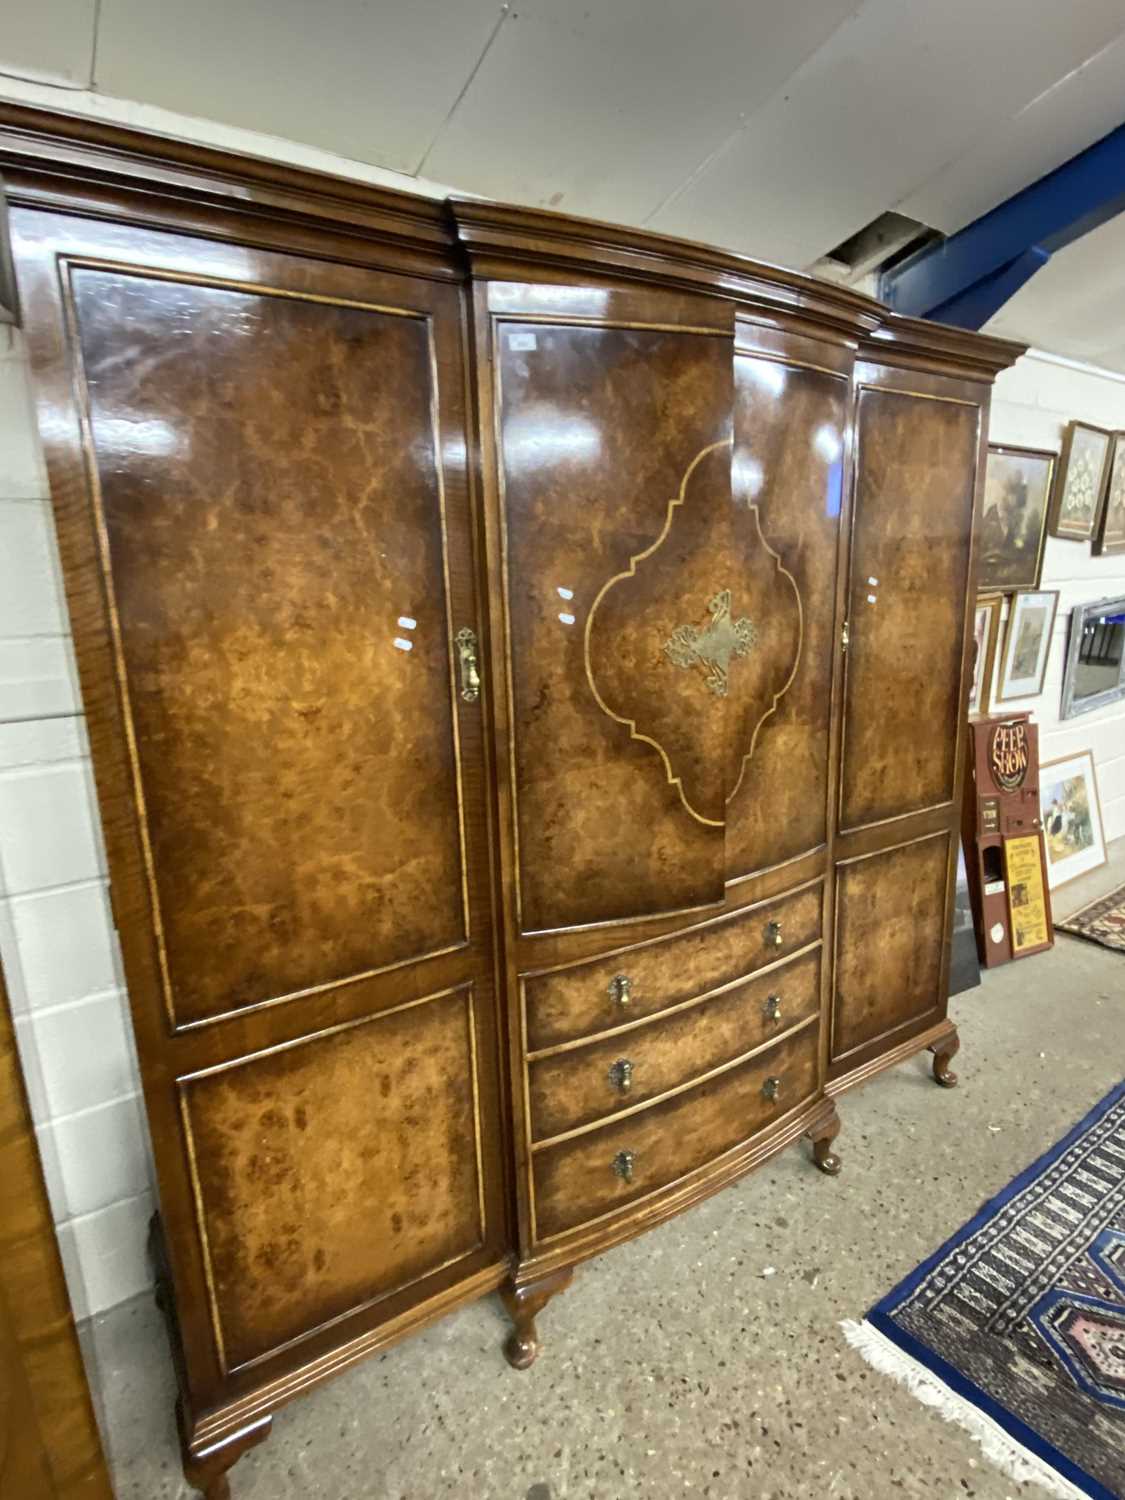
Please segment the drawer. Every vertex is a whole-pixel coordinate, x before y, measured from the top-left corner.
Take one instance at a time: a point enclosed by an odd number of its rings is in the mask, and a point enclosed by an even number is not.
[[[529,1097],[533,1140],[543,1140],[620,1111],[689,1081],[747,1053],[819,1012],[821,950],[817,947],[801,956],[668,1013],[629,1025],[604,1039],[584,1043],[529,1062]]]
[[[742,1143],[814,1096],[816,1090],[818,1026],[813,1023],[758,1056],[668,1100],[641,1107],[637,1112],[563,1142],[536,1150],[532,1156],[537,1238],[546,1240],[609,1214],[674,1183]],[[776,1098],[770,1081],[777,1080]]]
[[[815,885],[701,924],[688,930],[616,950],[601,957],[523,978],[528,1050],[533,1052],[620,1026],[623,1022],[652,1014],[725,985],[770,962],[801,949],[820,937],[822,889],[819,880]]]

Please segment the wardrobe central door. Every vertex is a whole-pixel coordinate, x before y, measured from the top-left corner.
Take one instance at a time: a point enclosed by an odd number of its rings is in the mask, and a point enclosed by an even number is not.
[[[479,632],[465,466],[464,369],[457,290],[434,282],[25,213],[16,219],[21,268],[39,323],[32,333],[119,926],[153,1125],[165,1218],[193,1379],[202,1388],[272,1356],[292,1363],[403,1310],[498,1258],[500,1225],[493,988],[476,639]]]
[[[730,315],[728,309],[700,309],[713,325],[671,326],[662,302],[577,290],[571,300],[598,309],[597,320],[531,311],[570,290],[492,287],[496,431],[512,720],[509,765],[517,861],[515,893],[519,931],[528,934],[648,917],[721,903],[724,895],[725,756],[728,682],[744,670],[750,632],[745,593],[730,547]]]

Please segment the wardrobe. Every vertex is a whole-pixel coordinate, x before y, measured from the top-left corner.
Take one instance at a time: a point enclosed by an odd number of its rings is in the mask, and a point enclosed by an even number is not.
[[[479,200],[433,201],[86,122],[0,105],[0,150],[16,261],[159,1185],[153,1244],[178,1372],[185,1473],[212,1500],[229,1494],[227,1471],[290,1398],[473,1297],[499,1290],[514,1321],[507,1358],[521,1368],[537,1356],[537,1316],[582,1261],[691,1205],[805,1135],[823,1172],[836,1173],[837,1095],[926,1048],[943,1085],[958,1042],[945,1003],[974,585],[973,540],[992,378],[1022,351],[1010,343],[900,318],[855,292],[693,243]]]

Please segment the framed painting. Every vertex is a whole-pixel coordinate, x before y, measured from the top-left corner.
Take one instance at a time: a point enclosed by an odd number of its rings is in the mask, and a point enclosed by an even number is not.
[[[984,497],[979,536],[978,592],[983,594],[1033,590],[1039,586],[1047,518],[1057,457],[1054,452],[1003,445],[988,445]]]
[[[1092,751],[1086,751],[1043,764],[1040,769],[1040,806],[1048,869],[1049,886],[1052,890],[1108,862]]]
[[[1114,432],[1112,441],[1108,479],[1093,542],[1094,555],[1109,555],[1125,553],[1125,432]]]
[[[1109,460],[1112,435],[1109,431],[1073,420],[1067,427],[1054,481],[1048,517],[1048,529],[1052,535],[1071,540],[1088,540],[1093,536],[1097,522]]]
[[[1039,695],[1042,690],[1058,604],[1058,591],[1040,591],[1014,595],[1005,640],[996,699],[997,703]]]
[[[996,595],[988,598],[978,598],[974,614],[974,630],[975,650],[973,672],[968,703],[968,712],[971,716],[988,714],[997,645],[999,639],[1002,597]]]

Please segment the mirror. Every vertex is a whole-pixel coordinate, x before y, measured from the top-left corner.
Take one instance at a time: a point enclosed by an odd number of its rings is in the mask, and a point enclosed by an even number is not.
[[[1065,719],[1097,709],[1125,697],[1125,596],[1100,600],[1075,607],[1072,613],[1062,694],[1061,717]]]

